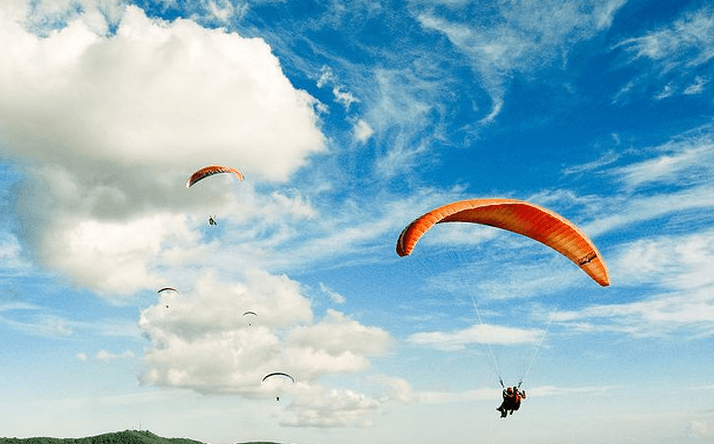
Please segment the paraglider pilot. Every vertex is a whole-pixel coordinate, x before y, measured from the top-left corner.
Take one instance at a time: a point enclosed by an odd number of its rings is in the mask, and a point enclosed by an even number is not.
[[[213,216],[210,216],[208,219],[209,225],[214,226],[218,225],[217,224],[217,223]]]
[[[495,409],[501,412],[501,418],[506,417],[508,408],[509,404],[510,405],[513,398],[513,390],[511,387],[503,388],[502,395],[503,400],[500,406]]]
[[[511,415],[520,408],[521,400],[526,399],[526,395],[525,391],[520,391],[518,387],[514,386],[505,388],[502,393],[503,399],[502,404],[495,409],[501,412],[501,418],[505,417],[509,414]]]

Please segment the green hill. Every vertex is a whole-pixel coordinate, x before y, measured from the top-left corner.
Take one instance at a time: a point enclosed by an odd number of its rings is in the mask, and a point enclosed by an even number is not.
[[[164,438],[156,435],[149,431],[126,430],[126,431],[110,433],[90,437],[80,438],[57,438],[43,437],[21,438],[0,438],[0,444],[205,444],[199,441],[183,438]],[[279,444],[271,442],[252,442],[242,444]]]

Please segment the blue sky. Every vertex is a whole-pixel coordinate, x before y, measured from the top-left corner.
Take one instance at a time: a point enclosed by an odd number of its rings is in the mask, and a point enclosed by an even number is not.
[[[0,436],[77,437],[134,428],[221,444],[253,440],[308,443],[462,443],[466,440],[487,443],[709,443],[714,437],[713,391],[714,282],[710,265],[714,256],[714,105],[714,9],[705,2],[412,0],[403,2],[339,1],[235,1],[7,0],[0,7],[0,164],[2,183],[0,198]],[[601,288],[567,259],[531,240],[486,227],[446,224],[429,231],[410,257],[398,258],[394,247],[401,229],[420,214],[451,201],[489,197],[521,198],[548,208],[573,221],[595,242],[609,268],[612,286]],[[516,416],[498,420],[499,375],[510,385],[522,378],[529,397]],[[246,181],[227,175],[212,176],[188,189],[183,185],[192,172],[211,163],[238,167]],[[297,382],[260,381],[272,371],[289,371]],[[169,285],[179,292],[156,292]]]

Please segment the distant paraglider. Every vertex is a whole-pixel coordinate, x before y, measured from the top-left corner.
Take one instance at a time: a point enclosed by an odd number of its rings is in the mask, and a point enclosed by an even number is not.
[[[267,380],[271,378],[279,377],[280,378],[285,378],[289,379],[292,383],[295,383],[295,379],[290,374],[283,372],[273,372],[264,376],[261,382],[265,382]],[[280,400],[280,396],[276,396],[276,401]]]
[[[159,294],[161,294],[165,292],[171,292],[178,293],[180,292],[176,289],[172,287],[164,287],[156,291]],[[169,308],[169,306],[167,303],[164,307]]]
[[[435,224],[449,222],[467,222],[487,225],[521,234],[549,246],[572,261],[601,286],[608,286],[610,282],[606,265],[592,241],[573,223],[556,213],[525,201],[510,199],[474,199],[451,203],[435,209],[419,217],[403,229],[397,241],[396,249],[398,256],[406,256],[411,253],[419,239]]]
[[[221,173],[230,173],[236,175],[240,181],[244,181],[244,176],[237,169],[219,165],[212,165],[200,169],[193,173],[186,182],[186,188],[189,188],[198,182],[210,176]],[[208,217],[209,226],[217,226],[216,216],[214,215]]]
[[[257,313],[256,313],[253,311],[245,311],[243,314],[244,317],[248,316],[249,318],[252,317],[257,317]],[[253,323],[249,322],[248,327],[252,326],[252,324]]]
[[[186,187],[189,188],[198,182],[207,177],[220,173],[231,173],[236,175],[240,181],[244,181],[244,177],[237,169],[229,167],[217,165],[212,165],[200,169],[193,173],[189,178],[186,183]]]

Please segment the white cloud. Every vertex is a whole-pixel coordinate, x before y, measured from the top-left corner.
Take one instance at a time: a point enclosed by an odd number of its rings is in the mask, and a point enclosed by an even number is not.
[[[560,55],[566,55],[568,45],[591,38],[598,32],[610,26],[615,13],[624,4],[624,0],[615,0],[606,2],[583,2],[575,4],[553,1],[525,1],[499,4],[497,8],[482,6],[473,19],[457,21],[443,17],[438,13],[428,10],[419,14],[417,18],[424,28],[444,33],[454,45],[470,59],[474,69],[480,76],[484,87],[490,96],[492,102],[490,111],[481,119],[481,123],[493,122],[504,104],[506,84],[513,71],[529,71],[540,68],[550,63]]]
[[[703,78],[699,76],[696,76],[692,84],[686,86],[683,92],[686,95],[693,95],[702,93],[707,85],[708,81]]]
[[[714,190],[711,185],[714,176],[709,165],[714,162],[714,143],[711,125],[703,125],[677,136],[665,144],[637,152],[638,160],[623,166],[615,166],[605,170],[604,174],[611,175],[622,187],[622,193],[602,201],[588,203],[592,221],[581,223],[581,228],[592,237],[609,231],[620,229],[637,222],[643,222],[694,211],[706,211],[714,206]],[[619,208],[614,213],[611,208]]]
[[[231,2],[226,0],[222,0],[218,2],[210,0],[207,5],[210,12],[216,19],[222,22],[226,23],[230,19],[236,14],[236,10]],[[247,5],[243,5],[238,11],[239,18],[247,9]]]
[[[696,73],[701,72],[701,67],[709,64],[714,57],[714,20],[712,16],[714,10],[709,5],[695,11],[687,11],[678,19],[644,35],[624,40],[614,47],[631,54],[629,62],[646,61],[651,65],[654,72],[650,74],[645,71],[635,79],[631,80],[626,88],[618,94],[617,101],[623,95],[631,92],[641,83],[646,84],[650,79],[657,84],[665,78],[667,83],[663,88],[661,94],[656,95],[655,99],[669,96],[681,90],[684,95],[697,94],[701,92],[706,82]]]
[[[341,304],[345,303],[345,297],[331,289],[325,284],[321,282],[320,281],[319,287],[320,285],[320,290],[328,296],[334,303]]]
[[[100,361],[110,361],[119,359],[134,358],[135,356],[134,352],[130,350],[126,350],[120,354],[112,353],[102,349],[98,351],[93,360]],[[87,360],[85,359],[80,359],[81,360]]]
[[[662,145],[651,149],[656,156],[621,167],[610,170],[625,186],[630,192],[638,188],[651,184],[689,185],[709,182],[714,175],[709,167],[714,161],[714,139],[711,125],[706,125],[685,133]]]
[[[22,247],[15,236],[7,233],[0,233],[0,269],[2,270],[2,274],[7,275],[13,273],[20,273],[29,269],[30,265],[22,256]]]
[[[220,29],[206,29],[187,19],[168,22],[148,19],[142,10],[131,5],[109,15],[106,10],[117,11],[117,4],[108,1],[95,16],[62,3],[40,2],[30,11],[23,2],[0,5],[0,43],[10,49],[0,61],[0,131],[5,151],[25,167],[27,177],[16,196],[21,220],[30,221],[23,233],[43,264],[61,271],[79,284],[108,295],[127,295],[156,284],[157,270],[169,250],[175,259],[182,248],[186,257],[203,242],[195,214],[231,213],[246,221],[234,203],[241,193],[252,194],[252,183],[262,180],[285,181],[308,161],[310,154],[322,152],[325,143],[313,108],[314,100],[304,92],[293,88],[267,44],[256,38],[249,39]],[[236,192],[219,179],[187,193],[181,186],[190,173],[199,167],[219,162],[240,168],[249,182]],[[41,38],[22,26],[30,12],[57,18]],[[310,217],[310,204],[275,195],[276,214],[284,214],[284,210],[301,212],[298,217]],[[108,35],[96,22],[116,17],[116,32]],[[255,207],[264,207],[264,203],[254,200]]]
[[[315,383],[320,376],[363,371],[369,367],[368,357],[385,354],[392,342],[388,333],[378,328],[364,326],[337,311],[329,310],[324,319],[313,324],[309,300],[302,295],[298,284],[283,276],[274,276],[258,270],[247,272],[245,283],[227,283],[210,276],[203,277],[192,292],[165,292],[160,295],[160,302],[142,312],[140,324],[152,344],[143,357],[145,369],[141,377],[142,383],[165,387],[187,388],[203,393],[231,393],[249,397],[279,396],[292,402],[289,409],[294,417],[286,419],[286,424],[328,427],[360,424],[363,409],[378,402],[346,389],[327,391]],[[284,371],[296,378],[296,383],[278,387],[260,382],[263,376],[273,371]],[[318,423],[308,420],[315,409],[322,411],[320,405],[333,405],[336,410]],[[241,314],[248,308],[258,314],[249,326]]]
[[[297,399],[288,407],[288,417],[281,421],[281,425],[297,427],[342,427],[349,426],[366,427],[372,425],[371,421],[365,419],[365,415],[377,411],[380,405],[378,401],[350,390],[340,389],[324,390],[320,393],[315,393],[310,396],[303,396]]]
[[[299,326],[292,330],[285,340],[287,344],[299,347],[312,348],[316,346],[330,354],[340,354],[346,351],[367,355],[381,355],[386,352],[391,338],[386,331],[376,328],[365,327],[357,322],[348,318],[343,314],[329,308],[325,317],[320,323],[309,326]],[[349,349],[344,346],[350,344]]]
[[[10,8],[4,10],[14,12],[14,16],[27,25],[29,29],[41,35],[45,35],[69,22],[78,20],[98,34],[103,34],[107,32],[109,24],[115,24],[120,20],[127,3],[123,0],[41,0],[30,2],[23,0],[14,0],[14,11]],[[12,0],[4,2],[6,7]]]
[[[579,311],[560,311],[555,317],[556,321],[584,331],[616,331],[638,336],[662,336],[677,331],[685,332],[689,336],[714,336],[714,280],[709,265],[714,258],[714,230],[708,230],[700,233],[677,236],[663,236],[633,242],[622,246],[610,262],[618,286],[647,286],[651,289],[638,300],[619,304],[594,305]]]
[[[374,131],[368,123],[360,118],[353,127],[354,136],[357,141],[364,143],[374,134]]]
[[[712,426],[710,422],[704,421],[693,420],[689,425],[687,431],[687,436],[693,438],[710,438],[714,437],[714,426]]]
[[[429,152],[431,163],[437,160],[427,149],[429,141],[438,139],[440,128],[431,120],[430,113],[441,111],[438,98],[443,84],[422,78],[410,70],[377,69],[369,86],[371,90],[365,120],[369,122],[375,137],[390,148],[385,153],[379,155],[375,164],[375,176],[385,179],[390,179],[413,168],[421,156]]]
[[[675,290],[690,290],[714,285],[714,277],[710,272],[706,263],[714,258],[714,230],[708,229],[698,233],[675,236],[659,236],[631,242],[621,246],[613,263],[613,267],[617,268],[623,280],[623,285],[655,284],[660,287]]]
[[[0,111],[5,116],[3,128],[9,149],[18,154],[46,162],[61,162],[69,170],[79,174],[83,168],[110,160],[124,165],[183,168],[182,174],[209,161],[236,164],[255,176],[284,181],[297,168],[305,163],[306,156],[322,149],[323,139],[317,127],[310,97],[292,87],[281,71],[277,60],[263,41],[203,28],[188,20],[166,23],[149,20],[140,9],[131,6],[126,9],[115,35],[103,38],[76,21],[41,40],[7,19],[2,39],[18,41],[22,48],[1,62],[6,73],[0,83],[0,90],[6,98]],[[50,120],[52,125],[37,125]],[[71,160],[79,163],[74,169]],[[73,113],[63,112],[72,107]]]
[[[300,395],[296,396],[299,390],[294,390],[290,393],[295,398],[286,410],[287,416],[281,421],[281,425],[295,427],[316,427],[320,428],[337,427],[369,427],[373,425],[370,419],[375,413],[382,412],[393,403],[410,403],[415,401],[417,397],[413,392],[411,387],[404,379],[379,375],[370,379],[370,383],[374,385],[376,393],[372,396],[368,396],[349,389],[328,389],[321,387],[304,388]]]
[[[418,395],[414,392],[412,387],[405,379],[397,377],[391,377],[384,375],[379,375],[371,379],[380,386],[377,397],[381,402],[394,401],[405,403],[410,403],[418,401]]]
[[[4,323],[10,327],[28,334],[45,337],[67,337],[73,335],[74,331],[72,323],[63,318],[57,316],[44,314],[37,314],[29,319],[17,320],[4,317],[0,317],[0,323]]]
[[[358,103],[360,101],[352,93],[343,91],[340,86],[335,86],[332,91],[336,102],[340,103],[345,109],[349,111],[350,106],[354,103]]]
[[[149,271],[153,261],[158,260],[162,250],[162,243],[181,237],[192,238],[183,218],[177,218],[167,215],[148,215],[141,218],[123,222],[105,221],[90,219],[67,219],[64,226],[52,226],[54,236],[45,236],[42,240],[42,251],[46,255],[45,260],[48,265],[72,277],[79,284],[92,288],[101,293],[116,294],[132,294],[141,289],[155,287],[159,281],[159,277],[153,272]]]
[[[332,69],[324,65],[320,70],[320,75],[316,82],[316,87],[321,88],[329,84],[333,84],[332,91],[334,101],[344,107],[345,111],[349,111],[352,104],[361,102],[352,92],[344,91],[345,85],[335,84],[338,80]]]
[[[651,32],[644,36],[628,39],[616,45],[633,54],[633,58],[646,58],[660,62],[662,71],[667,71],[680,67],[689,67],[696,66],[706,63],[714,57],[714,20],[711,7],[706,7],[697,11],[685,13],[682,17],[671,24],[658,30]]]
[[[675,89],[672,84],[668,84],[663,87],[661,91],[653,97],[657,100],[663,100],[670,97],[675,93]]]
[[[620,154],[612,150],[605,153],[599,158],[593,161],[579,165],[569,166],[564,169],[564,174],[568,175],[573,174],[580,174],[598,170],[605,166],[611,165],[620,158]],[[616,133],[611,135],[616,145],[620,145],[619,137]]]
[[[466,329],[450,332],[424,332],[412,334],[408,339],[410,343],[447,351],[462,350],[471,344],[492,344],[507,345],[530,344],[537,343],[540,338],[543,334],[542,330],[532,329],[524,329],[486,324],[477,324]]]
[[[601,216],[592,221],[582,225],[581,228],[592,237],[611,231],[620,229],[634,223],[653,220],[659,217],[681,213],[686,211],[711,208],[714,204],[714,188],[707,186],[699,186],[693,188],[675,192],[658,194],[650,196],[638,196],[634,199],[628,196],[610,199],[609,203],[610,209],[604,208]],[[610,208],[619,208],[618,212],[612,212]]]
[[[321,73],[316,83],[317,88],[321,88],[330,82],[334,81],[334,74],[332,70],[326,66],[321,67]]]

